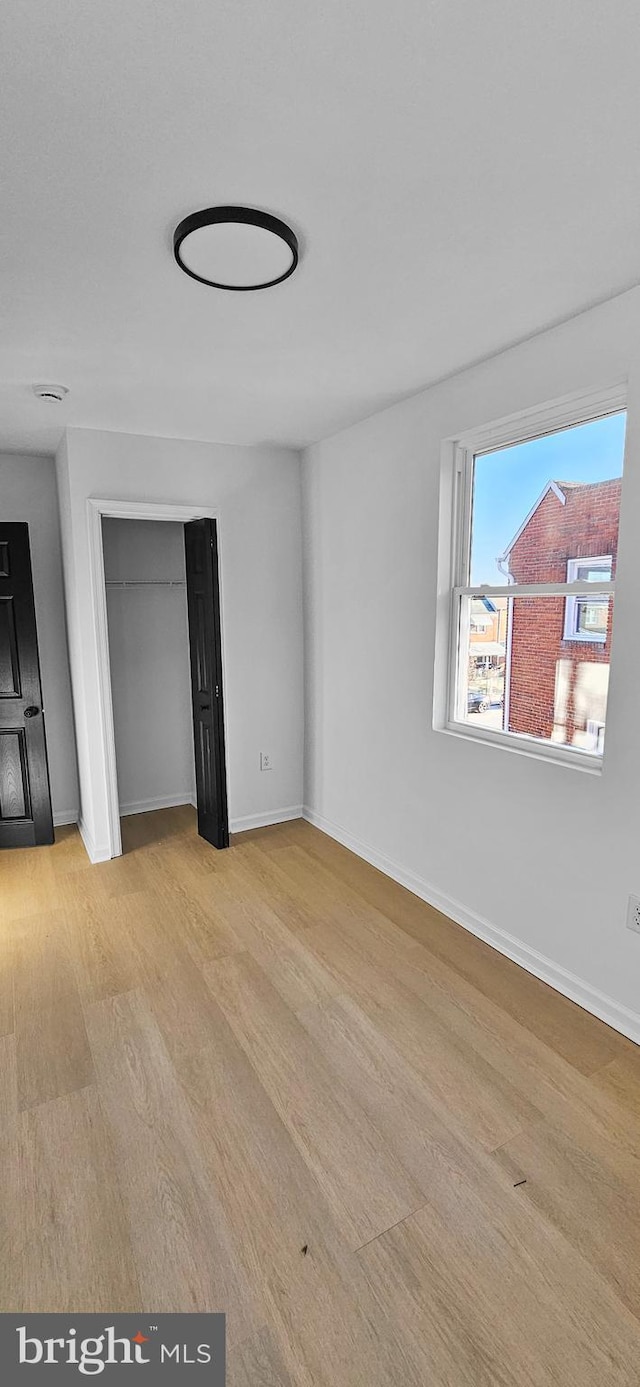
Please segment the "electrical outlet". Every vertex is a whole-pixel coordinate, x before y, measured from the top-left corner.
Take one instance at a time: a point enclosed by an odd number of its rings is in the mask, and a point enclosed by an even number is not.
[[[260,752],[260,771],[267,771],[272,769],[272,761],[271,754],[266,752]],[[640,901],[639,904],[639,909],[640,907]]]
[[[640,934],[640,897],[631,894],[629,897],[627,917],[627,928]]]

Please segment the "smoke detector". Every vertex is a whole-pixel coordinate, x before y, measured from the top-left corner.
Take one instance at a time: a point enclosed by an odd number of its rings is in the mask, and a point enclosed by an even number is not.
[[[33,384],[33,392],[37,398],[50,402],[61,403],[69,392],[68,387],[58,384]]]

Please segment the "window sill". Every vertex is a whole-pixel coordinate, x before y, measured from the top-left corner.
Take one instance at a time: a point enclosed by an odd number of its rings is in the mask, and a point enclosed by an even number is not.
[[[468,741],[492,746],[504,751],[562,766],[585,773],[598,776],[602,774],[603,764],[603,755],[576,749],[565,748],[558,743],[539,743],[535,739],[514,733],[493,732],[486,728],[474,728],[458,722],[450,722],[443,726],[435,726],[434,730]]]

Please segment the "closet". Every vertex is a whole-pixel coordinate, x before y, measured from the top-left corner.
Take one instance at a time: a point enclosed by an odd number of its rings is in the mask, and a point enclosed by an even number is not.
[[[196,803],[189,645],[183,524],[166,521],[102,518],[114,730],[120,810],[121,816],[184,803]]]

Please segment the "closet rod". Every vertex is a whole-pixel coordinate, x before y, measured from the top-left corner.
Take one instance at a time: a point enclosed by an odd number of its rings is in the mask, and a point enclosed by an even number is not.
[[[162,580],[158,579],[144,580],[141,579],[137,580],[106,580],[105,585],[108,588],[122,588],[158,586],[169,587],[185,587],[186,583],[185,579],[177,580]]]

